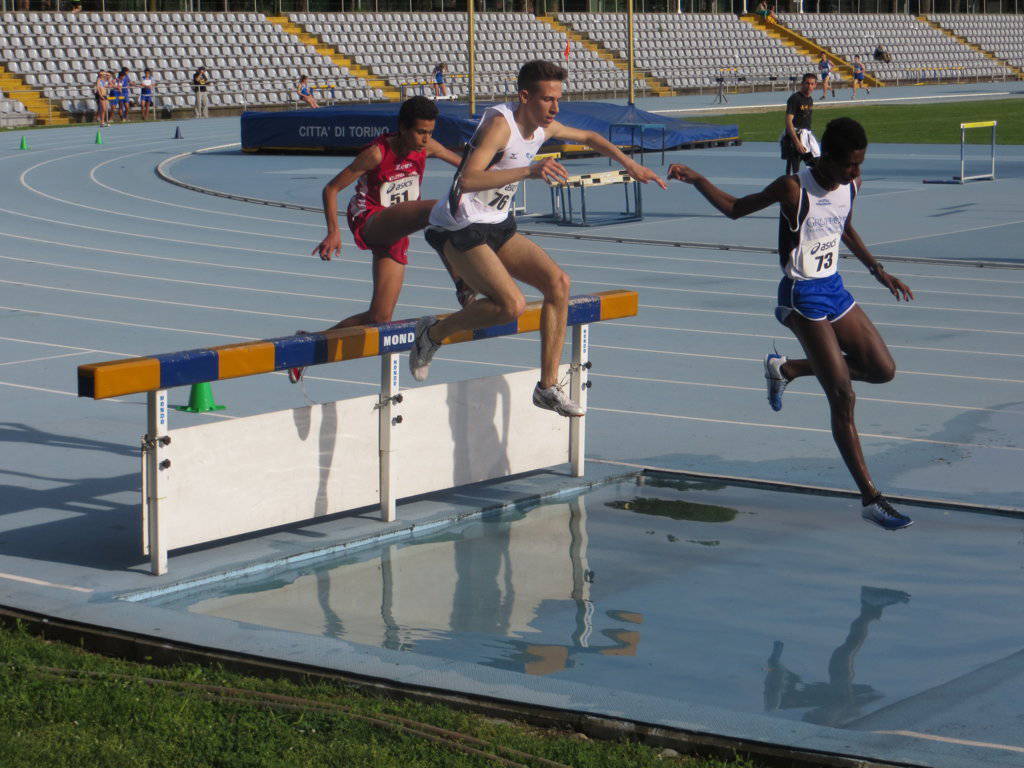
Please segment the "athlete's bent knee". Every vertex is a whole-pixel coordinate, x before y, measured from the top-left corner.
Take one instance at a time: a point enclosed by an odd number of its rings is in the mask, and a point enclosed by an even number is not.
[[[877,384],[888,383],[894,379],[896,371],[895,363],[890,359],[876,366],[872,372],[872,376],[871,383],[879,383]]]
[[[515,295],[504,296],[492,299],[497,306],[499,311],[498,323],[505,323],[514,321],[524,313],[526,308],[526,300],[520,292]]]

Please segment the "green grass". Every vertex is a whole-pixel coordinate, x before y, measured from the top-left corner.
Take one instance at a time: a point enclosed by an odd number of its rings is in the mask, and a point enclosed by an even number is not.
[[[685,757],[659,758],[659,750],[631,742],[600,741],[463,712],[439,705],[377,697],[319,680],[306,684],[240,675],[217,668],[188,665],[160,667],[112,659],[34,637],[20,628],[0,630],[0,764],[6,768],[88,768],[92,766],[179,767],[343,766],[468,768],[498,765],[493,758],[458,750],[448,741],[440,744],[421,735],[425,724],[479,739],[472,748],[528,766],[539,766],[538,757],[569,766],[606,767],[755,768],[755,763],[740,759],[726,762]],[[403,727],[394,718],[407,718]]]
[[[820,138],[829,120],[843,116],[853,117],[863,124],[871,143],[897,143],[918,144],[937,143],[960,144],[960,122],[998,120],[997,144],[1024,144],[1024,99],[1003,100],[911,105],[848,105],[823,107],[817,99],[814,117],[815,132]],[[780,110],[771,112],[693,117],[692,121],[723,124],[737,124],[743,141],[777,141],[783,126],[785,96],[780,94]],[[967,131],[970,142],[988,144],[990,139],[989,128]],[[880,93],[877,88],[872,95]]]

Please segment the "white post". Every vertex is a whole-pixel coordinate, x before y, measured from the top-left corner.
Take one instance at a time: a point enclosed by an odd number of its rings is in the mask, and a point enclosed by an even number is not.
[[[400,355],[394,353],[381,355],[381,387],[379,405],[379,491],[382,522],[393,522],[396,518],[396,500],[394,496],[394,471],[391,460],[392,449],[392,431],[394,426],[401,423],[402,419],[401,415],[395,415],[395,405],[401,402],[399,387]]]
[[[146,533],[152,573],[157,576],[167,573],[167,552],[163,530],[163,522],[159,514],[160,490],[159,478],[161,473],[171,470],[170,459],[164,460],[161,456],[162,449],[169,443],[168,430],[168,399],[166,390],[147,392],[147,432],[143,439],[143,493],[144,515],[147,522]]]
[[[573,327],[572,338],[572,360],[570,382],[570,398],[584,408],[587,408],[588,373],[589,367],[589,325],[583,324]],[[585,416],[570,419],[570,459],[573,477],[582,477],[585,470]]]

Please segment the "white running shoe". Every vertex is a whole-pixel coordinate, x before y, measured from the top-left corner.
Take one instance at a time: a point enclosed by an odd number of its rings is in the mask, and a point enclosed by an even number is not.
[[[772,409],[777,412],[782,409],[782,395],[789,382],[781,372],[781,366],[788,360],[785,356],[773,351],[764,357],[764,372],[767,388],[767,397]]]
[[[431,340],[428,333],[429,328],[438,322],[434,317],[423,317],[418,320],[415,330],[414,343],[409,352],[409,363],[410,371],[414,379],[421,382],[427,380],[430,362],[440,345]]]
[[[538,407],[553,411],[565,417],[578,417],[585,415],[585,409],[570,399],[558,384],[544,389],[538,381],[533,394],[533,403]]]
[[[883,495],[879,494],[868,504],[862,507],[862,518],[887,530],[898,530],[914,524],[911,518],[897,511]]]

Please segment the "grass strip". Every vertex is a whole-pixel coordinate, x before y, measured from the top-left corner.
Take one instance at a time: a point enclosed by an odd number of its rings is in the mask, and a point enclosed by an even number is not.
[[[660,756],[660,750],[631,741],[599,741],[578,734],[496,719],[431,702],[388,698],[322,679],[305,681],[255,677],[215,667],[186,664],[163,666],[113,659],[34,637],[23,628],[0,630],[0,764],[6,768],[77,768],[114,765],[249,768],[288,766],[371,766],[383,768],[476,768],[499,765],[509,768],[564,768],[569,765],[602,768],[671,766],[681,768],[757,768],[750,760]]]
[[[814,121],[819,139],[828,121],[838,117],[852,117],[863,124],[871,143],[933,144],[960,144],[960,123],[997,120],[997,145],[1024,145],[1024,99],[1011,99],[904,105],[833,104],[827,100],[823,103],[816,99]],[[688,118],[695,122],[738,125],[743,141],[777,141],[783,128],[785,99],[789,94],[779,96],[780,106],[776,111],[754,113],[726,114]],[[971,129],[967,134],[969,143],[988,146],[990,140],[989,129]]]

